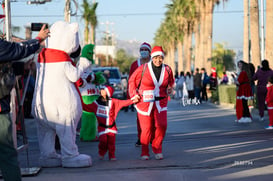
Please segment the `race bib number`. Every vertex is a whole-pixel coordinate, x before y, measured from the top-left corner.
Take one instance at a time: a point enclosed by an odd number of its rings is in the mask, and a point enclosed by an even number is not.
[[[99,106],[97,112],[97,116],[100,117],[107,118],[108,116],[108,111],[106,107]]]
[[[143,101],[146,102],[153,102],[155,100],[154,91],[152,90],[145,90],[147,91],[143,91]]]

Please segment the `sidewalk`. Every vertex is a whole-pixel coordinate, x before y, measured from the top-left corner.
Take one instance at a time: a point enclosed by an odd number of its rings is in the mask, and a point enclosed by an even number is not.
[[[80,142],[77,137],[77,142],[80,152],[86,154],[91,155],[93,160],[93,166],[89,168],[79,168],[75,169],[61,168],[42,168],[41,172],[37,175],[32,177],[23,177],[23,181],[31,181],[35,180],[44,181],[48,180],[61,181],[109,180],[114,181],[120,180],[139,181],[154,180],[161,181],[202,180],[272,180],[273,172],[273,143],[272,139],[273,135],[273,131],[262,129],[267,125],[267,121],[259,122],[255,114],[253,116],[254,122],[246,124],[240,124],[233,122],[236,118],[234,109],[224,106],[219,106],[209,103],[204,103],[200,105],[195,105],[181,106],[178,101],[172,100],[168,106],[168,127],[166,136],[163,145],[164,160],[159,161],[155,160],[151,152],[151,160],[145,161],[139,160],[141,148],[133,146],[136,140],[136,129],[135,112],[127,112],[121,111],[118,116],[117,121],[119,132],[116,143],[116,155],[118,160],[113,162],[106,159],[102,161],[97,158],[98,142]],[[34,120],[26,120],[29,145],[29,167],[38,166],[39,148],[38,149],[36,130]],[[27,167],[26,155],[26,151],[19,154],[19,159],[22,167]]]

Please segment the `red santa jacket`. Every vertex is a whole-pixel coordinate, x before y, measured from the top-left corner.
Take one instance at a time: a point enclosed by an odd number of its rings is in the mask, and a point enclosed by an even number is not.
[[[143,115],[150,115],[152,109],[154,104],[156,104],[156,109],[157,107],[158,112],[165,111],[167,110],[168,96],[167,91],[167,87],[170,86],[172,87],[174,83],[174,79],[173,74],[171,68],[167,65],[163,64],[159,80],[158,82],[156,78],[152,68],[152,61],[142,65],[137,69],[135,71],[132,75],[129,80],[129,91],[130,97],[133,97],[138,94],[141,98],[140,102],[136,104],[136,108],[138,112],[139,113]],[[143,71],[143,76],[142,74]],[[140,83],[141,80],[141,85]]]
[[[133,101],[129,99],[127,100],[121,100],[112,98],[112,99],[109,100],[108,105],[108,106],[98,104],[97,100],[96,102],[95,100],[92,104],[88,104],[87,107],[88,107],[87,110],[89,112],[94,112],[97,118],[98,124],[98,131],[99,135],[110,133],[117,133],[117,128],[115,122],[117,115],[119,111],[122,107],[125,107],[130,105],[133,104]]]
[[[266,101],[268,110],[273,109],[273,86],[269,86],[268,88],[267,86],[267,90]]]
[[[241,71],[238,78],[238,84],[239,82],[237,93],[237,99],[252,99],[253,97],[252,89],[250,83],[249,79],[246,72],[245,71]]]

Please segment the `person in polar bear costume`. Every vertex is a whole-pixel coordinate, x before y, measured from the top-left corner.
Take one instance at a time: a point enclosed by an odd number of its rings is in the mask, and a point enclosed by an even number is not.
[[[70,23],[59,21],[50,26],[50,37],[47,38],[46,46],[39,55],[36,65],[37,72],[35,90],[32,106],[32,113],[37,121],[38,138],[40,150],[40,156],[39,161],[42,167],[56,167],[60,166],[65,167],[87,167],[92,165],[92,161],[90,156],[82,154],[79,154],[77,145],[76,144],[76,129],[82,113],[82,101],[78,89],[74,84],[80,77],[83,72],[91,66],[91,62],[88,60],[92,59],[90,51],[94,51],[90,47],[90,45],[86,45],[82,50],[81,56],[77,65],[74,64],[70,56],[76,52],[80,53],[80,49],[78,31],[79,27],[77,23]],[[56,134],[58,135],[61,147],[61,154],[57,154],[55,148],[55,138]]]

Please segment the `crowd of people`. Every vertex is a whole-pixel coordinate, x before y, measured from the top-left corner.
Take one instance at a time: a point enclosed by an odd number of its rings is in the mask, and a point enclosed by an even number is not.
[[[202,103],[202,101],[208,102],[208,95],[207,91],[208,89],[211,91],[215,91],[218,84],[218,79],[216,71],[217,70],[213,67],[211,70],[212,74],[208,75],[205,68],[201,68],[201,72],[199,68],[195,68],[195,72],[191,72],[189,71],[185,73],[186,72],[181,71],[178,77],[177,73],[175,76],[176,87],[175,85],[175,99],[179,99],[183,98],[183,96],[187,95],[187,97],[190,101],[193,100]]]

